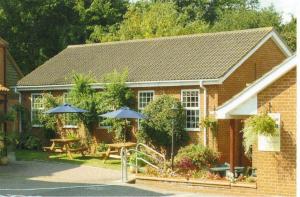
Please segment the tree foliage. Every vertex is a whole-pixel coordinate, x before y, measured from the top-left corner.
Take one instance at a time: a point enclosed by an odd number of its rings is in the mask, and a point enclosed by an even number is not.
[[[158,0],[138,1],[116,0],[78,0],[74,1],[64,0],[45,0],[41,1],[33,0],[11,0],[7,1],[0,1],[0,35],[10,43],[10,50],[24,73],[28,73],[59,52],[70,44],[75,44],[124,40],[199,33],[206,32],[242,29],[258,27],[273,26],[279,31],[293,50],[296,50],[296,19],[294,18],[287,24],[283,24],[281,18],[281,14],[275,11],[273,7],[261,9],[259,0]]]
[[[48,129],[53,131],[57,131],[57,119],[55,115],[41,113],[39,118],[45,130],[47,130]],[[44,93],[43,96],[43,102],[45,111],[46,111],[53,108],[58,106],[58,105],[62,104],[62,97],[60,96],[53,96],[52,94],[48,93]]]
[[[282,36],[293,51],[296,51],[296,49],[297,37],[296,39],[297,34],[296,29],[297,31],[297,19],[294,17],[292,17],[292,19],[289,23],[282,25],[280,31]]]
[[[122,20],[122,16],[126,11],[128,2],[123,0],[79,0],[75,1],[65,0],[44,0],[40,1],[34,0],[11,0],[7,1],[0,1],[0,35],[9,42],[11,51],[21,69],[25,74],[31,71],[35,68],[40,65],[46,60],[55,55],[70,44],[77,44],[86,42],[96,27],[101,26],[106,27],[114,24]]]
[[[179,146],[185,145],[188,141],[189,137],[187,133],[184,129],[185,125],[185,113],[183,108],[179,101],[175,98],[171,96],[167,95],[162,95],[155,99],[146,106],[143,112],[147,118],[141,121],[141,130],[138,132],[141,132],[140,136],[143,136],[144,140],[149,143],[166,151],[169,156],[171,143],[172,133],[173,128],[174,130],[174,137],[175,147],[179,148]],[[175,106],[176,110],[172,109]]]
[[[133,107],[134,103],[134,94],[132,90],[126,86],[126,82],[128,78],[128,71],[126,70],[120,73],[115,70],[115,71],[106,75],[103,80],[104,84],[104,88],[102,94],[102,99],[103,103],[102,105],[106,112],[109,111],[116,110],[122,107]],[[105,119],[104,123],[111,126],[108,131],[114,133],[114,141],[122,141],[125,139],[129,138],[129,132],[131,128],[129,121],[118,119]]]
[[[245,9],[236,11],[225,11],[222,15],[221,19],[217,21],[211,29],[213,31],[226,31],[237,30],[254,28],[263,27],[269,27],[274,26],[272,27],[278,28],[280,27],[280,23],[281,17],[273,8],[266,8],[268,9],[258,10],[249,10]]]
[[[97,125],[98,121],[98,115],[104,111],[102,107],[104,105],[101,105],[102,101],[101,93],[92,88],[92,86],[91,86],[94,81],[92,77],[90,75],[74,74],[73,79],[74,86],[72,88],[69,93],[71,101],[76,107],[87,110],[88,112],[81,114],[78,115],[80,120],[82,121],[85,127],[89,132],[88,134],[92,134],[93,131]]]

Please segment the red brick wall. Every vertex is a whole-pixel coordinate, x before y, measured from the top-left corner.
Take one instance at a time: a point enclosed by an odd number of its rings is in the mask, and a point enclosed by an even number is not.
[[[251,83],[255,80],[259,78],[264,74],[283,61],[286,57],[282,52],[277,46],[272,39],[270,39],[263,45],[247,60],[226,79],[222,85],[217,86],[208,86],[209,92],[216,92],[217,96],[213,100],[209,101],[210,108],[209,110],[222,104],[231,98],[245,88],[248,83]],[[229,120],[219,120],[218,122],[219,128],[217,136],[217,144],[218,150],[221,154],[221,162],[229,162]]]
[[[159,96],[165,94],[171,95],[178,99],[179,101],[181,98],[181,90],[184,89],[196,89],[200,90],[200,111],[201,109],[200,116],[204,115],[203,114],[203,104],[204,106],[203,90],[199,88],[201,87],[199,86],[188,86],[184,87],[164,87],[142,88],[133,88],[133,90],[137,100],[139,90],[153,90],[155,91],[154,96]],[[112,142],[113,135],[112,133],[108,133],[106,129],[101,128],[97,127],[94,132],[94,134],[98,140],[98,141],[103,142],[109,143]],[[188,132],[191,138],[191,142],[194,143],[203,143],[203,131],[200,132],[200,128],[199,131],[192,131]],[[31,105],[31,92],[23,92],[22,95],[22,104],[25,105],[30,111]],[[41,128],[37,127],[35,127],[32,129],[35,134],[41,136],[42,138],[42,132]],[[135,134],[137,131],[137,125],[135,121],[133,121],[132,125],[135,125],[132,132],[133,132],[133,139],[131,140],[135,141]],[[63,92],[61,91],[54,91],[50,92],[55,96],[58,96],[63,94]],[[81,127],[77,129],[72,129],[77,131],[82,132],[83,128]],[[136,101],[136,108],[138,107],[137,104],[138,104]],[[61,128],[65,131],[66,129]]]
[[[257,175],[258,179],[257,184],[259,192],[263,193],[287,196],[295,196],[296,192],[296,69],[294,69],[288,73],[264,90],[258,95],[258,101],[259,111],[261,111],[265,108],[269,109],[269,102],[271,105],[271,113],[280,113],[281,119],[281,147],[280,152],[265,152],[259,151],[255,148],[253,156],[253,164],[257,169]]]

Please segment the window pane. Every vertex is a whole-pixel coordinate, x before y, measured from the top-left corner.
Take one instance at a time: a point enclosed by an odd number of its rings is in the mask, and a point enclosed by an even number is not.
[[[41,125],[40,116],[41,116],[44,109],[44,106],[43,99],[42,95],[32,95],[32,102],[31,115],[32,119],[31,120],[33,125]]]
[[[186,111],[186,128],[190,129],[195,128],[199,128],[199,111],[200,113],[199,104],[199,91],[197,90],[183,90],[182,93],[182,104]]]
[[[139,92],[139,100],[138,107],[141,111],[143,109],[153,100],[154,92],[150,91],[152,92]]]
[[[186,128],[199,128],[199,110],[186,110]]]
[[[154,92],[152,91],[148,91],[150,92],[139,92],[138,107],[138,111],[141,112],[142,112],[145,107],[152,101],[154,96]],[[138,130],[140,127],[140,121],[138,121]]]

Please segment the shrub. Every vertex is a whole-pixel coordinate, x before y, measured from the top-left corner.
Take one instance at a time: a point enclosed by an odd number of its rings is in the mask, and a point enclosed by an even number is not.
[[[193,163],[192,159],[188,157],[184,157],[176,163],[176,167],[184,171],[195,170],[196,170],[197,166]]]
[[[129,158],[129,163],[134,166],[136,165],[136,158],[138,154],[138,157],[150,162],[151,162],[151,160],[147,155],[140,153],[133,153],[135,154],[131,154]],[[139,167],[143,167],[147,165],[146,164],[144,161],[140,160],[138,160],[137,163]]]
[[[108,150],[109,146],[107,144],[103,143],[99,143],[98,146],[97,150],[99,151],[97,152],[104,152]]]
[[[188,142],[189,138],[188,133],[184,130],[185,124],[185,113],[183,108],[176,98],[166,95],[162,95],[151,102],[147,105],[143,112],[147,118],[141,121],[141,128],[140,132],[144,133],[139,135],[139,137],[143,137],[145,141],[154,146],[162,149],[166,151],[168,157],[170,152],[172,133],[174,127],[175,147],[184,145]],[[175,105],[176,110],[171,109]]]
[[[190,145],[189,145],[180,149],[175,157],[175,164],[181,166],[182,166],[182,162],[185,161],[185,162],[188,160],[192,161],[192,162],[196,169],[202,169],[207,168],[207,167],[216,163],[219,157],[219,153],[209,148],[199,144],[199,145],[192,144]]]
[[[33,135],[28,133],[24,133],[22,136],[21,134],[19,146],[21,148],[32,150],[39,150],[41,147],[41,140],[37,137]]]
[[[40,149],[41,145],[40,139],[37,137],[30,135],[32,136],[28,136],[25,142],[25,148],[31,150],[36,150]]]

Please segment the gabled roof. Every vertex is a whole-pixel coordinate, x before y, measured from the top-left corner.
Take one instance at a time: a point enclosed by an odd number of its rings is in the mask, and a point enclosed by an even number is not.
[[[260,78],[258,79],[249,86],[229,100],[217,108],[216,113],[216,118],[220,119],[224,119],[225,118],[230,117],[230,113],[236,110],[241,106],[246,107],[243,105],[249,101],[249,103],[253,103],[251,100],[260,92],[280,78],[291,70],[296,67],[297,63],[297,57],[295,53],[294,55],[288,58],[282,62],[282,63],[275,67]]]
[[[73,83],[71,77],[73,73],[81,73],[86,74],[91,73],[99,83],[105,74],[111,72],[115,69],[120,71],[127,68],[129,73],[129,83],[145,82],[150,83],[165,81],[183,81],[224,79],[240,64],[270,37],[274,37],[277,44],[288,55],[292,54],[273,29],[269,28],[262,28],[234,31],[169,37],[150,39],[92,44],[76,45],[68,47],[26,76],[18,82],[18,87],[33,86],[62,86]]]

